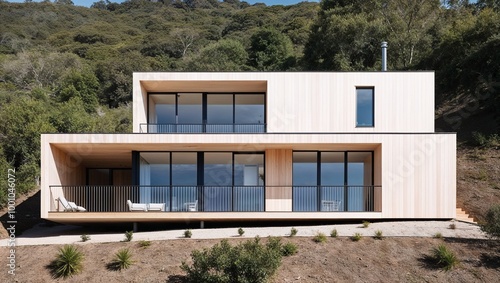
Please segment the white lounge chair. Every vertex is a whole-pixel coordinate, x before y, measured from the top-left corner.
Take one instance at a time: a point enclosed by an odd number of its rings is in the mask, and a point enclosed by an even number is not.
[[[142,203],[133,203],[129,200],[127,200],[128,208],[129,206],[129,211],[147,211],[147,205]]]
[[[149,204],[148,205],[148,211],[165,211],[165,203],[151,203]]]
[[[186,212],[187,211],[198,211],[198,200],[195,200],[195,202],[188,202],[184,204]]]
[[[88,211],[83,207],[76,205],[76,203],[72,202],[66,200],[65,197],[59,197],[58,200],[61,204],[63,208],[64,211],[75,212],[83,212]]]

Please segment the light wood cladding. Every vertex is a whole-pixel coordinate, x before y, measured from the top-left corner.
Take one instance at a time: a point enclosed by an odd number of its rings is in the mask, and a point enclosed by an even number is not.
[[[271,149],[265,151],[266,169],[266,211],[291,211],[292,209],[292,156],[292,150],[288,149]]]

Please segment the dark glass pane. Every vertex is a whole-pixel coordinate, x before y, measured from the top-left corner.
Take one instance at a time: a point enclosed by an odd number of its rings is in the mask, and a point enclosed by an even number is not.
[[[363,88],[356,89],[357,95],[357,107],[356,111],[357,115],[356,125],[362,127],[373,127],[374,125],[373,117],[374,117],[373,109],[374,105],[374,100],[373,89]]]
[[[178,95],[178,124],[202,124],[202,93],[183,93]]]
[[[260,186],[264,184],[264,154],[235,154],[234,158],[235,162],[234,167],[234,184],[238,186]]]
[[[207,124],[233,124],[233,95],[224,95],[209,94],[207,97]]]
[[[264,118],[265,106],[264,108],[265,100],[265,96],[260,94],[240,94],[235,96],[235,124],[265,124]]]
[[[366,186],[372,185],[372,152],[348,152],[348,183],[348,211],[364,211],[365,196],[367,191]]]
[[[197,153],[186,153],[172,152],[172,185],[188,185],[197,186]]]
[[[205,153],[204,158],[204,185],[213,186],[232,186],[232,153]]]
[[[169,188],[170,180],[170,153],[152,152],[144,152],[139,155],[141,156],[140,163],[140,203],[164,203],[167,208],[170,201],[170,192]]]
[[[344,186],[344,152],[321,152],[321,185],[326,186]]]
[[[307,186],[311,185],[316,186],[317,184],[317,152],[293,152],[293,186]]]

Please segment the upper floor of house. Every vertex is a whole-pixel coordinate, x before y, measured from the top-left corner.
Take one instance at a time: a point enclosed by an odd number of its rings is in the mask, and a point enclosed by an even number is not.
[[[237,72],[215,72],[199,73],[164,72],[160,73],[133,73],[133,133],[354,133],[358,132],[367,133],[425,133],[434,132],[434,72]]]

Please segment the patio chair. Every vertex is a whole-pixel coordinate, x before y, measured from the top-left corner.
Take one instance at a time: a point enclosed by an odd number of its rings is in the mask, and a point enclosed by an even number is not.
[[[87,211],[85,208],[80,206],[76,205],[76,203],[68,201],[63,197],[62,196],[58,198],[58,200],[61,204],[63,208],[64,211],[71,212],[83,212]]]
[[[186,211],[198,211],[198,200],[195,200],[195,202],[188,202],[184,204]]]
[[[148,203],[148,207],[147,210],[150,211],[165,211],[165,203],[150,203],[149,205]]]
[[[129,208],[129,211],[147,211],[147,205],[142,203],[133,203],[129,200],[127,200],[127,204]]]

